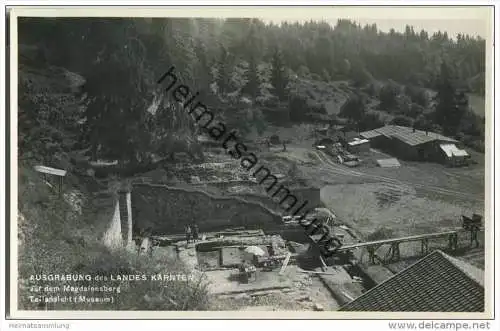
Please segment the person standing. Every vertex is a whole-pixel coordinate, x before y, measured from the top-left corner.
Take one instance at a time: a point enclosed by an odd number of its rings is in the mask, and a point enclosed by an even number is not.
[[[193,241],[196,242],[198,241],[199,233],[199,229],[197,224],[195,222],[192,227],[193,233]]]
[[[190,243],[192,231],[190,226],[188,224],[185,228],[186,240],[188,245]]]

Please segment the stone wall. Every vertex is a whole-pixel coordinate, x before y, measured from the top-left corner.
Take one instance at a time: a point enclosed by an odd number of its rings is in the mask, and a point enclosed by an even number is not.
[[[183,233],[185,225],[196,222],[201,231],[215,231],[222,228],[243,226],[250,228],[274,229],[279,227],[281,220],[281,214],[256,201],[248,201],[242,198],[227,196],[215,196],[199,190],[150,184],[135,184],[132,193],[132,201],[134,225],[134,233],[150,228],[156,234]]]

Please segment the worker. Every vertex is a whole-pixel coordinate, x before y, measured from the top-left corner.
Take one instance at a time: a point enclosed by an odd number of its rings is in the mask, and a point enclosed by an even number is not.
[[[195,222],[192,227],[193,240],[195,243],[198,239],[199,235],[199,229],[197,224]]]
[[[188,245],[190,243],[192,231],[190,226],[188,224],[185,228],[186,240]]]
[[[269,248],[268,252],[270,257],[274,256],[276,251],[275,248],[275,246],[273,242]]]

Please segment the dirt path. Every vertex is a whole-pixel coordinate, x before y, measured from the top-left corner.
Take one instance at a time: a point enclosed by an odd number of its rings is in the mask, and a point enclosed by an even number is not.
[[[458,191],[436,186],[407,181],[400,180],[389,177],[379,175],[375,175],[353,170],[347,169],[344,166],[337,164],[330,159],[330,157],[323,152],[319,151],[312,151],[313,155],[315,155],[327,171],[335,174],[346,175],[357,177],[361,177],[369,180],[382,182],[403,188],[415,188],[425,192],[430,192],[441,195],[445,195],[484,203],[484,198],[465,192]],[[463,177],[458,174],[452,174],[456,177]]]

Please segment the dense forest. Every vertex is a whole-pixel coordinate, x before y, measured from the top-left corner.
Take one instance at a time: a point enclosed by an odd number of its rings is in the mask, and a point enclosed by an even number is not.
[[[484,115],[479,115],[470,110],[468,94],[485,96],[485,39],[460,34],[453,39],[444,31],[430,35],[425,31],[416,31],[409,25],[404,32],[380,32],[375,24],[362,26],[350,20],[340,20],[334,26],[325,22],[267,24],[257,19],[236,18],[223,20],[200,18],[181,19],[21,18],[19,25],[19,109],[20,158],[42,159],[46,163],[58,163],[68,151],[85,150],[92,159],[117,159],[124,163],[137,164],[149,162],[152,155],[162,156],[175,151],[188,151],[195,148],[198,131],[190,117],[179,104],[175,104],[155,82],[173,64],[179,77],[224,119],[243,134],[251,130],[264,131],[270,113],[289,114],[282,120],[294,123],[318,120],[349,125],[358,130],[374,128],[388,122],[380,114],[391,114],[390,123],[428,128],[458,138],[471,147],[484,152]],[[308,91],[321,82],[333,96],[338,90],[334,82],[340,82],[347,100],[338,113],[330,112],[324,104],[313,99]]]

